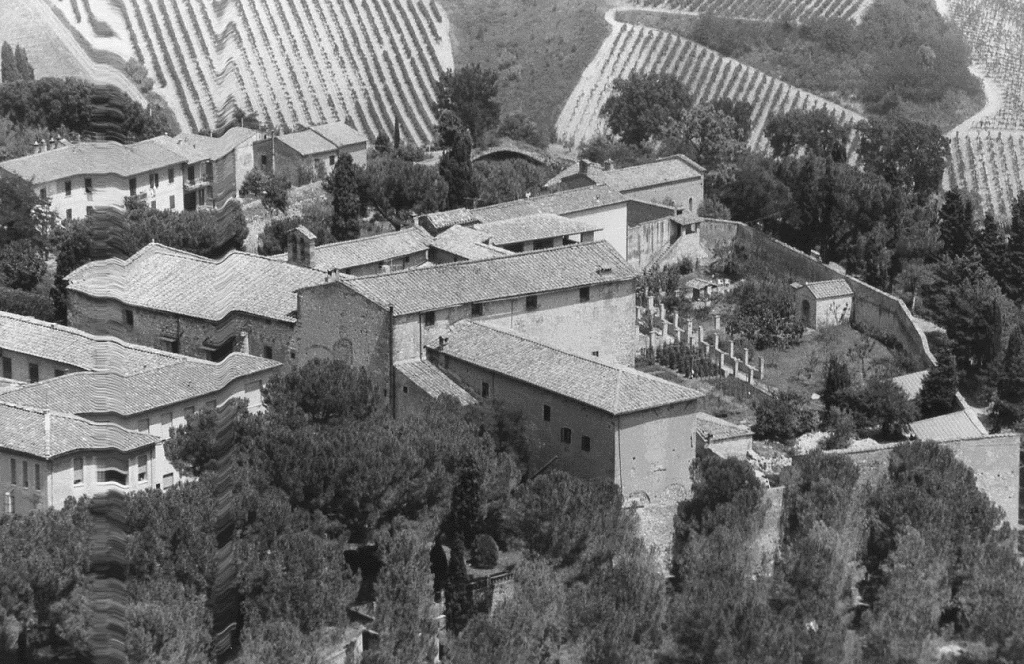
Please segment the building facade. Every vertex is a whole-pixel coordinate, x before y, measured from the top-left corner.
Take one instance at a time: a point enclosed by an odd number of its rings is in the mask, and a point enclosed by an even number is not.
[[[321,177],[331,172],[340,154],[350,154],[355,165],[366,166],[367,142],[365,135],[343,122],[334,122],[287,134],[270,136],[253,144],[254,166],[282,177],[293,183],[299,183],[303,178],[303,171],[316,177]]]
[[[853,318],[854,294],[848,283],[842,279],[833,280],[792,284],[798,314],[804,326],[814,329],[839,325]]]

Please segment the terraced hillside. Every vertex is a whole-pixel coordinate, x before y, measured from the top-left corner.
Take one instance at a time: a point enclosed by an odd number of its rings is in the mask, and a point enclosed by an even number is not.
[[[998,112],[977,122],[974,127],[978,129],[1011,130],[1024,130],[1024,0],[948,0],[949,16],[964,33],[972,50],[975,63],[983,65],[987,75],[995,79],[1003,93],[1002,106]]]
[[[758,20],[792,20],[799,21],[811,18],[836,18],[857,19],[867,8],[873,0],[639,0],[641,6],[669,9],[688,13],[715,14],[725,17]]]
[[[759,149],[767,145],[763,130],[768,117],[795,108],[826,108],[849,122],[859,121],[862,116],[831,102],[785,83],[758,70],[677,35],[652,28],[615,21],[608,15],[614,29],[584,73],[558,118],[556,129],[559,137],[563,142],[576,145],[591,139],[605,131],[606,125],[598,113],[611,93],[613,81],[636,72],[670,73],[686,81],[696,103],[711,102],[723,97],[750,102],[754,107],[750,145]]]
[[[277,126],[311,125],[348,118],[371,137],[384,130],[390,134],[397,115],[404,137],[424,143],[432,136],[434,84],[442,71],[453,67],[448,20],[436,0],[38,0],[47,2],[88,42],[126,59],[132,55],[143,62],[183,126],[201,131],[224,123],[237,107]]]
[[[999,221],[1008,222],[1013,201],[1024,186],[1024,131],[997,131],[981,129],[973,129],[950,135],[951,145],[951,160],[948,172],[949,186],[977,192],[986,210],[991,210]]]

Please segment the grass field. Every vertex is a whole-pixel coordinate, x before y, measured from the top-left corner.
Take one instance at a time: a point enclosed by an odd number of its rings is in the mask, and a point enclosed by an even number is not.
[[[599,0],[440,0],[451,21],[453,55],[457,67],[477,63],[500,72],[501,102],[504,113],[522,112],[535,121],[546,135],[553,136],[555,120],[586,67],[611,29],[602,16],[611,5]]]

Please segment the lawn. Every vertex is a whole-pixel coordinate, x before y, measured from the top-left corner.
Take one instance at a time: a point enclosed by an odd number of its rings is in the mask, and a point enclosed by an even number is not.
[[[824,367],[829,357],[834,354],[846,360],[855,381],[874,376],[891,376],[900,375],[909,371],[904,358],[879,342],[857,331],[848,324],[819,331],[806,331],[800,343],[786,350],[772,349],[757,353],[765,357],[765,384],[776,389],[797,391],[808,395],[820,392],[822,386]]]
[[[504,113],[521,112],[536,122],[543,132],[553,140],[556,119],[583,71],[596,54],[602,42],[610,32],[610,26],[603,20],[603,14],[611,5],[602,0],[440,0],[451,20],[454,60],[457,67],[476,64],[499,72],[501,90],[499,98]]]

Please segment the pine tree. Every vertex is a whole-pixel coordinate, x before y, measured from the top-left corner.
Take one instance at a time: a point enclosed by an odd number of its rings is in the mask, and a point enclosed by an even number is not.
[[[5,83],[16,81],[20,78],[15,56],[14,50],[9,43],[5,42],[0,47],[0,82]]]
[[[975,233],[973,217],[973,203],[957,190],[946,192],[944,203],[940,211],[939,227],[946,254],[953,257],[968,255],[975,249]]]
[[[333,216],[331,232],[334,237],[339,240],[346,240],[358,238],[360,233],[360,219],[365,213],[365,207],[362,202],[359,191],[359,173],[350,154],[339,154],[333,170],[325,187],[332,195]]]
[[[460,536],[456,537],[452,547],[449,562],[447,583],[445,593],[445,604],[447,629],[457,634],[466,626],[473,613],[472,600],[472,593],[465,561],[465,545]]]
[[[1005,294],[1009,268],[1007,261],[1007,248],[1006,235],[1001,225],[997,223],[992,213],[988,212],[985,217],[984,223],[981,231],[977,238],[977,247],[982,263],[986,270],[999,284]]]
[[[828,410],[838,405],[841,393],[851,387],[852,379],[847,364],[834,354],[828,358],[825,370],[824,386],[821,395],[821,401],[824,407]]]
[[[17,46],[15,50],[15,67],[19,74],[20,80],[26,81],[30,81],[34,80],[34,71],[28,60],[27,52],[22,46]]]
[[[1019,304],[1024,302],[1024,190],[1018,194],[1012,208],[1011,222],[1006,245],[1004,263],[1004,275],[1001,285],[1006,295]]]
[[[930,370],[922,382],[922,388],[917,398],[921,418],[929,418],[954,412],[960,408],[960,403],[956,396],[958,389],[958,380],[956,360],[953,354],[949,348],[942,348],[937,355],[938,364]]]
[[[481,473],[476,463],[471,461],[461,472],[452,492],[451,511],[451,524],[453,535],[460,537],[466,542],[472,542],[480,530],[483,522],[483,501],[481,483]]]
[[[1011,335],[1004,355],[1002,371],[997,386],[997,398],[994,412],[997,423],[1001,428],[1011,427],[1024,418],[1024,328],[1018,326]]]
[[[476,185],[474,181],[471,157],[472,144],[469,132],[463,129],[456,134],[449,150],[444,153],[439,164],[439,170],[442,177],[448,184],[448,192],[447,209],[470,206],[470,202],[476,195]]]

